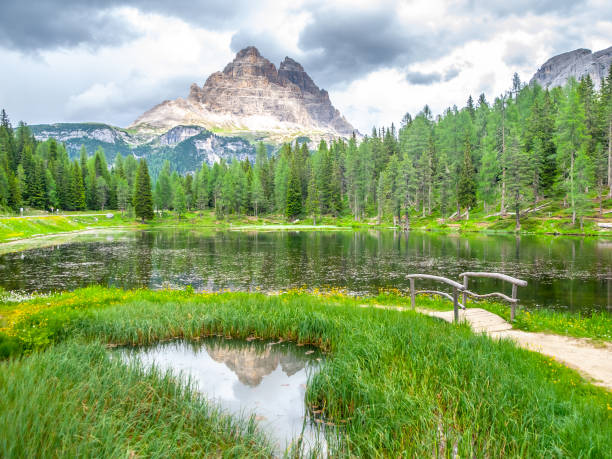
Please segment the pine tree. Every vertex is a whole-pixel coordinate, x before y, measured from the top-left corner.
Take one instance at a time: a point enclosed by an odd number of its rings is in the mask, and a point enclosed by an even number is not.
[[[311,167],[310,178],[309,176],[307,199],[306,204],[306,210],[307,214],[313,218],[313,225],[317,225],[317,218],[320,213],[320,205],[319,192],[317,188],[317,182],[314,169]]]
[[[515,133],[510,139],[509,145],[507,151],[507,167],[508,189],[508,201],[514,208],[516,225],[515,226],[517,231],[521,229],[520,218],[521,209],[524,203],[528,201],[531,190],[530,184],[532,175],[529,159],[525,151],[520,145],[518,137]]]
[[[180,220],[181,215],[185,213],[187,209],[186,201],[186,197],[183,185],[182,186],[179,182],[174,189],[173,207],[177,215],[177,219]]]
[[[82,173],[78,163],[75,159],[72,166],[72,183],[73,181],[72,190],[73,194],[72,198],[72,202],[75,210],[83,210],[86,208],[85,191],[82,177]]]
[[[565,192],[569,200],[572,211],[572,224],[575,224],[576,218],[576,197],[575,172],[576,174],[575,162],[576,156],[579,150],[584,147],[588,138],[586,130],[584,107],[580,100],[577,84],[575,80],[571,79],[564,89],[559,110],[559,114],[556,121],[556,129],[555,142],[557,146],[557,160],[562,169],[563,173],[561,187]]]
[[[287,191],[286,214],[287,218],[290,219],[298,217],[302,212],[302,199],[301,180],[299,170],[298,159],[294,156],[291,162],[289,172],[289,178],[287,186]]]
[[[144,159],[140,159],[135,184],[133,196],[133,202],[135,213],[137,218],[141,218],[142,222],[154,218],[152,194],[151,189],[151,184],[146,161]]]
[[[458,194],[457,198],[460,205],[468,210],[476,205],[476,186],[474,177],[475,173],[471,156],[471,145],[468,137],[466,136],[464,144],[464,159],[460,174],[458,186]]]

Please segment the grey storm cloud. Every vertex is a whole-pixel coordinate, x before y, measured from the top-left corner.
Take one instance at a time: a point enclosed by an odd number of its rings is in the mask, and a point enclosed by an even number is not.
[[[305,54],[304,64],[309,68],[316,68],[320,80],[326,84],[347,82],[379,68],[391,67],[395,65],[405,65],[422,60],[434,53],[436,48],[435,40],[423,33],[408,30],[398,22],[394,10],[385,8],[375,11],[333,11],[323,8],[314,13],[313,20],[300,33],[298,45]]]
[[[407,72],[406,75],[406,80],[410,83],[414,85],[429,85],[434,83],[450,81],[459,75],[460,69],[456,67],[452,67],[443,73],[439,72],[435,72],[427,73],[417,71]]]
[[[428,85],[434,83],[440,82],[442,79],[442,74],[438,72],[426,73],[415,71],[413,72],[408,72],[406,75],[406,80],[410,83],[416,85]]]
[[[230,26],[235,17],[248,11],[254,6],[246,0],[230,2],[223,0],[208,0],[200,5],[188,0],[175,0],[171,2],[160,0],[41,0],[34,3],[24,0],[10,0],[3,3],[0,12],[0,46],[25,52],[59,48],[67,48],[85,44],[92,47],[104,45],[117,45],[134,38],[136,34],[121,17],[112,13],[113,8],[124,7],[133,7],[145,12],[154,12],[180,18],[190,23],[210,29],[219,29]]]

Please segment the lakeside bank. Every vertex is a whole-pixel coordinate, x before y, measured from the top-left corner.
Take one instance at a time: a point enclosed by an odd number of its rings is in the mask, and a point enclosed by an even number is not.
[[[325,366],[307,384],[306,407],[337,427],[331,451],[339,455],[431,455],[432,451],[470,456],[546,456],[556,451],[569,456],[605,456],[612,447],[612,395],[588,383],[574,371],[536,353],[520,349],[512,341],[492,339],[473,333],[467,325],[448,324],[410,311],[394,311],[358,307],[363,300],[336,295],[318,296],[295,292],[271,296],[250,293],[196,293],[189,289],[178,291],[121,290],[94,287],[17,303],[2,303],[4,350],[13,345],[13,358],[1,364],[0,376],[0,424],[9,441],[2,444],[5,451],[22,452],[82,451],[94,455],[111,451],[131,451],[144,456],[152,445],[146,438],[159,438],[154,444],[178,455],[196,451],[202,454],[241,452],[255,456],[269,454],[264,438],[250,430],[231,426],[249,425],[222,421],[205,410],[206,403],[178,382],[159,374],[145,374],[136,367],[126,367],[109,357],[105,349],[117,345],[141,345],[179,338],[194,339],[215,334],[235,339],[282,339],[315,345],[328,355]],[[40,414],[43,407],[54,414],[54,422]],[[171,414],[177,410],[187,420],[181,423]],[[158,400],[154,416],[147,400]],[[211,430],[196,430],[198,422],[211,426]],[[99,441],[92,442],[84,432],[94,432]],[[74,395],[66,400],[60,396],[66,392]],[[107,386],[109,381],[127,381]],[[435,301],[424,299],[418,306]],[[116,422],[104,421],[110,415]],[[228,437],[226,428],[235,433]]]

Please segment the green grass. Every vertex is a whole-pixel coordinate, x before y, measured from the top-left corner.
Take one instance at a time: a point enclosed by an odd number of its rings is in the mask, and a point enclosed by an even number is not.
[[[390,218],[385,218],[378,226],[376,217],[355,221],[351,215],[342,215],[337,217],[325,216],[318,218],[316,227],[312,227],[313,220],[309,217],[288,221],[283,215],[267,215],[258,217],[242,215],[217,216],[213,210],[187,212],[179,220],[173,212],[167,211],[143,225],[128,216],[122,217],[118,211],[108,211],[115,216],[109,220],[105,216],[106,212],[99,212],[100,216],[90,216],[80,215],[98,212],[76,212],[63,216],[49,216],[41,215],[36,218],[0,218],[0,243],[25,239],[41,236],[79,231],[92,228],[107,227],[149,228],[170,227],[234,229],[243,228],[253,230],[269,228],[286,230],[297,229],[322,229],[350,228],[354,229],[391,227],[393,223]],[[439,215],[424,217],[413,216],[410,221],[411,230],[417,230],[460,233],[464,232],[515,233],[515,222],[513,217],[487,217],[482,209],[477,209],[470,214],[470,220],[441,220]],[[572,225],[567,209],[557,208],[552,204],[544,210],[552,209],[556,212],[540,212],[521,220],[522,227],[520,232],[524,234],[540,234],[606,236],[612,235],[612,230],[599,228],[594,220],[586,218],[582,231],[577,225]],[[597,214],[594,208],[591,218]]]
[[[331,446],[333,455],[358,457],[391,456],[425,457],[450,456],[456,447],[459,457],[606,457],[612,449],[612,394],[586,383],[578,374],[538,354],[517,348],[511,341],[497,341],[472,333],[468,326],[450,324],[415,313],[356,307],[364,301],[337,296],[323,297],[294,292],[275,296],[245,293],[195,294],[191,291],[125,291],[93,287],[50,297],[0,306],[4,339],[15,344],[24,355],[0,364],[0,431],[11,433],[1,437],[2,456],[12,451],[27,453],[25,439],[45,455],[78,455],[146,456],[159,454],[167,444],[171,455],[252,455],[266,451],[266,442],[238,420],[235,435],[227,435],[229,422],[208,411],[203,401],[160,374],[144,375],[139,368],[125,366],[103,354],[105,344],[143,345],[174,338],[194,338],[219,334],[236,338],[284,339],[316,345],[329,355],[323,368],[308,382],[307,406],[322,411],[326,420],[339,426]],[[208,445],[219,445],[216,453]]]
[[[48,351],[2,365],[0,373],[0,422],[0,456],[5,457],[150,457],[220,456],[224,454],[236,457],[270,457],[271,448],[261,433],[256,430],[253,420],[236,420],[222,413],[186,384],[177,383],[170,375],[154,370],[146,372],[135,365],[128,366],[116,358],[112,358],[101,344],[80,344],[72,342],[56,346]]]
[[[580,338],[587,338],[599,341],[612,342],[612,314],[603,311],[586,314],[544,309],[525,309],[519,306],[516,310],[513,328],[531,332],[544,332]],[[369,304],[394,305],[410,308],[410,296],[397,290],[392,292],[381,292],[378,296],[366,299],[362,302]],[[468,300],[467,307],[482,308],[498,315],[509,322],[512,310],[508,304],[485,301],[475,302]],[[427,297],[417,297],[419,307],[441,311],[449,311],[453,309],[452,302],[446,300],[440,300]]]
[[[76,214],[68,216],[41,216],[33,218],[0,218],[0,243],[35,237],[86,230],[92,228],[100,228],[120,226],[127,226],[132,223],[121,218],[116,212],[112,212],[115,216],[112,218],[106,218],[106,212],[97,216],[89,216]]]

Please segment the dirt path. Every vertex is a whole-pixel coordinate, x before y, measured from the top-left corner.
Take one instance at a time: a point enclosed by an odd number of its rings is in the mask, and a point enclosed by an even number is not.
[[[548,356],[576,370],[595,385],[604,387],[612,391],[612,343],[594,343],[588,339],[570,337],[552,334],[528,332],[513,329],[511,324],[495,314],[480,308],[469,308],[460,311],[459,320],[468,322],[475,332],[485,333],[490,337],[500,339],[504,338],[514,340],[519,346]],[[418,312],[450,322],[453,322],[453,311],[436,311],[427,309],[417,308]],[[407,310],[406,308],[382,306],[374,306],[385,309]]]
[[[596,384],[612,390],[612,345],[605,343],[594,345],[591,340],[551,334],[528,332],[513,329],[511,324],[495,314],[480,308],[470,308],[464,311],[460,310],[460,321],[467,321],[475,331],[485,333],[493,338],[506,338],[511,339],[524,348],[544,354],[576,370]],[[419,312],[451,322],[453,321],[453,311],[441,312],[423,309],[418,309]]]

